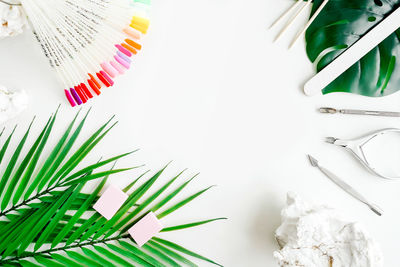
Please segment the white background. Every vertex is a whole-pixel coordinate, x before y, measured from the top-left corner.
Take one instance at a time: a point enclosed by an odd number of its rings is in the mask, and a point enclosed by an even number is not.
[[[119,167],[145,163],[147,168],[154,170],[173,160],[163,180],[188,167],[185,179],[198,172],[202,173],[185,192],[186,196],[208,185],[219,185],[166,220],[165,224],[185,223],[202,219],[225,216],[230,219],[189,230],[164,235],[227,266],[276,266],[271,254],[277,247],[274,241],[274,231],[280,223],[280,210],[285,206],[286,191],[294,191],[310,201],[327,204],[339,209],[352,220],[362,222],[381,245],[385,258],[385,266],[398,266],[398,242],[400,235],[400,183],[384,181],[368,173],[345,151],[322,142],[325,136],[352,138],[376,129],[399,126],[400,119],[317,114],[316,109],[321,106],[391,110],[399,110],[400,94],[377,99],[345,94],[335,94],[310,98],[302,94],[301,85],[313,75],[313,67],[306,57],[303,40],[290,52],[286,48],[302,20],[277,44],[272,41],[279,27],[268,32],[270,23],[290,5],[291,1],[254,0],[250,1],[228,0],[154,0],[152,11],[152,23],[142,51],[135,61],[129,74],[119,78],[113,88],[103,89],[103,94],[88,105],[93,107],[85,133],[85,137],[114,113],[120,123],[93,152],[84,164],[94,163],[100,156],[107,157],[136,148],[141,149],[138,153],[118,163]],[[20,116],[6,123],[8,132],[16,122],[21,126],[17,132],[20,136],[34,114],[38,116],[34,129],[35,136],[50,114],[62,102],[57,131],[61,132],[76,110],[68,107],[61,88],[40,50],[29,33],[0,42],[0,83],[12,88],[28,90],[31,100],[29,109]],[[368,198],[380,205],[386,211],[383,217],[379,217],[335,186],[315,169],[311,168],[306,158],[306,153],[311,153],[328,167],[353,185]],[[140,172],[117,176],[111,182],[123,186]]]

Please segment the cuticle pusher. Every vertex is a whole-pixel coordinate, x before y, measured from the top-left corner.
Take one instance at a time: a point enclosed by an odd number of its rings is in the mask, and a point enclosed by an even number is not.
[[[334,174],[330,171],[320,165],[318,161],[313,157],[309,154],[308,157],[312,166],[317,168],[334,183],[341,188],[346,192],[355,198],[369,207],[373,212],[379,216],[383,215],[383,210],[376,205],[371,203],[364,197],[359,193],[352,187]]]
[[[394,117],[400,117],[400,112],[379,111],[364,110],[350,109],[338,109],[327,107],[322,107],[318,109],[320,113],[334,114],[337,113],[355,115],[364,115],[375,116]]]

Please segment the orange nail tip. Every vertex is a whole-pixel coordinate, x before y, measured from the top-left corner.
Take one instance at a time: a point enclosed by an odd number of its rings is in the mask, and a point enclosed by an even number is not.
[[[98,90],[99,89],[102,87],[100,83],[97,81],[93,75],[89,73],[90,74],[88,74],[93,83],[97,86]]]
[[[132,47],[138,50],[141,50],[142,46],[142,45],[132,40],[127,38],[126,40],[125,38],[125,42],[128,44]]]
[[[131,53],[136,54],[137,54],[137,52],[134,48],[127,44],[123,43],[120,45],[131,52]]]
[[[101,93],[97,86],[95,84],[91,79],[88,79],[88,83],[89,85],[92,89],[97,95],[100,95]]]

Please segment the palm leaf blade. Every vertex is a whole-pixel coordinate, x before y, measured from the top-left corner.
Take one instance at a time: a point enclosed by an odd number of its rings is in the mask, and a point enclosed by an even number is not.
[[[73,251],[66,251],[67,255],[75,260],[84,264],[84,265],[91,266],[101,266],[100,264],[93,260],[77,252]]]
[[[107,180],[108,177],[105,177],[100,183],[98,186],[82,205],[78,211],[76,212],[72,218],[68,220],[68,224],[66,225],[62,231],[60,231],[56,238],[53,240],[52,245],[53,248],[58,245],[73,227],[78,220],[89,207],[92,203],[95,198],[102,189]]]
[[[15,205],[19,200],[24,191],[25,190],[30,178],[30,176],[33,171],[34,167],[32,163],[30,163],[28,169],[26,170],[24,175],[21,179],[20,184],[17,189],[17,190],[14,195],[13,200],[13,204]],[[45,134],[48,124],[46,124],[39,136],[24,160],[24,161],[20,166],[20,170],[24,170],[27,165],[37,150],[42,139]],[[19,178],[19,176],[22,175],[22,171],[19,175],[19,170],[14,176]],[[26,159],[26,164],[25,162]]]
[[[108,250],[103,247],[98,246],[94,246],[95,250],[96,250],[100,253],[112,260],[120,265],[125,266],[133,266],[133,265],[129,263],[125,260],[117,255],[112,253]]]
[[[200,191],[199,192],[194,194],[178,203],[169,208],[168,209],[157,216],[160,219],[168,215],[182,207],[198,197],[213,187],[214,186],[211,186],[207,188]]]
[[[19,143],[11,158],[5,171],[1,179],[0,186],[0,196],[1,196],[11,174],[15,166],[23,147],[27,139],[32,123]],[[10,199],[12,191],[11,191],[14,187],[17,181],[18,181],[17,178],[13,177],[15,178],[10,181],[10,187],[9,185],[8,189],[3,197],[3,199],[1,203],[1,210],[3,210],[7,207],[8,203],[9,198]]]
[[[183,253],[190,256],[206,261],[211,263],[215,265],[221,266],[223,266],[207,258],[189,250],[184,248],[181,246],[177,244],[160,238],[154,237],[152,240],[171,248],[175,250]]]
[[[103,266],[114,267],[114,264],[113,264],[109,261],[96,253],[94,251],[84,247],[83,246],[82,250],[84,253],[85,254],[93,260],[99,263]]]
[[[16,125],[13,129],[13,130],[2,147],[2,149],[0,151],[0,163],[1,163],[4,157],[11,140],[12,137],[15,131],[17,126]],[[4,131],[4,127],[2,133],[2,135]]]
[[[170,266],[179,267],[180,265],[175,261],[171,258],[166,255],[158,250],[152,247],[147,244],[144,244],[142,248],[146,250],[160,258],[161,260],[165,262]]]
[[[83,188],[84,184],[80,184],[75,188],[73,188],[72,194],[65,201],[46,227],[41,233],[39,238],[36,242],[34,249],[35,250],[37,250],[42,246],[49,236],[54,230],[57,225],[61,219],[65,214],[74,200],[76,196],[80,191]]]
[[[55,253],[50,255],[52,256],[51,257],[56,260],[62,264],[66,266],[78,267],[82,267],[84,265],[79,264],[72,260],[62,255]]]
[[[228,218],[214,218],[216,219],[212,219],[196,222],[187,224],[179,225],[171,227],[168,227],[161,230],[161,232],[167,232],[179,230],[191,228],[206,224],[216,221],[222,220],[226,220]]]
[[[154,266],[159,267],[164,267],[165,265],[160,262],[156,259],[145,253],[136,247],[129,243],[125,241],[119,241],[120,244],[130,252],[134,254],[143,260]]]
[[[157,249],[168,255],[174,259],[188,266],[193,266],[191,267],[198,266],[195,264],[191,261],[187,259],[175,252],[153,241],[149,241],[148,244]]]
[[[58,167],[66,157],[79,135],[83,127],[88,115],[90,111],[89,110],[79,124],[71,136],[68,141],[63,139],[67,139],[72,128],[78,116],[79,112],[76,115],[74,119],[70,124],[67,130],[62,137],[57,145],[54,149],[51,155],[55,157],[54,160],[51,156],[46,162],[35,178],[35,183],[34,181],[35,186],[33,189],[37,186],[40,192],[49,181],[56,171]],[[53,177],[55,181],[59,177],[55,176],[57,177]],[[67,142],[63,148],[61,148],[65,142]],[[50,182],[49,186],[53,185]]]

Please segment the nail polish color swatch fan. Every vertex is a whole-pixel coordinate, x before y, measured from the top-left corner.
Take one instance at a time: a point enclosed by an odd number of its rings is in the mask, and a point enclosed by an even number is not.
[[[95,96],[100,95],[102,88],[114,86],[114,81],[117,76],[123,74],[130,68],[133,58],[142,47],[140,41],[142,37],[146,33],[149,26],[148,11],[151,0],[21,0],[22,6],[27,15],[35,36],[50,64],[56,73],[63,87],[67,99],[72,107],[85,103]]]

